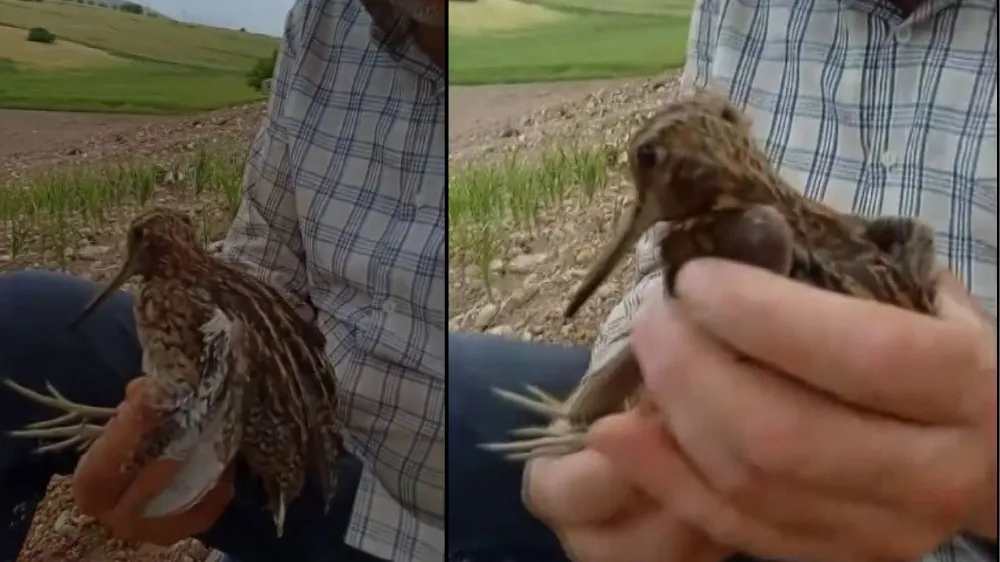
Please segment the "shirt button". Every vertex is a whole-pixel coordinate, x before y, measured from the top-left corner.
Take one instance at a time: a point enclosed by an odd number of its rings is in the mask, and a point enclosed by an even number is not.
[[[387,300],[382,307],[383,311],[388,314],[393,314],[396,312],[396,308],[395,303],[391,300]]]
[[[426,199],[422,191],[418,191],[414,197],[414,204],[418,207],[422,207],[426,206]]]
[[[905,44],[910,41],[912,32],[909,26],[900,27],[895,30],[895,36],[897,40],[900,44]]]
[[[881,156],[881,161],[883,165],[887,168],[891,169],[898,165],[899,160],[898,156],[893,152],[887,149]]]

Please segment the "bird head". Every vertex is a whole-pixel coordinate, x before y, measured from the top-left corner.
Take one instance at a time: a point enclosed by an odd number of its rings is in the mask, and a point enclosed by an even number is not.
[[[723,208],[735,202],[762,202],[772,196],[767,193],[744,193],[748,190],[759,191],[760,182],[751,180],[752,176],[768,170],[766,156],[755,146],[749,119],[726,98],[707,90],[698,90],[666,105],[649,119],[633,136],[628,146],[628,167],[637,192],[633,206],[617,236],[603,251],[572,298],[564,313],[567,318],[573,316],[647,230],[658,222],[685,219]]]
[[[158,275],[168,275],[174,270],[185,265],[185,260],[189,260],[203,253],[192,220],[185,213],[165,208],[153,208],[142,213],[133,220],[128,231],[125,260],[114,277],[102,291],[92,299],[81,314],[74,320],[73,325],[77,325],[101,305],[105,300],[134,276],[148,278]]]

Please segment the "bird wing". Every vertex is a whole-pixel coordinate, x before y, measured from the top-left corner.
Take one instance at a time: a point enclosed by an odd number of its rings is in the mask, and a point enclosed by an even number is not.
[[[209,319],[201,327],[203,350],[199,363],[200,376],[193,391],[182,396],[173,403],[167,414],[174,422],[173,433],[176,437],[165,446],[164,457],[182,460],[181,467],[170,486],[164,489],[145,506],[144,516],[151,517],[162,516],[183,511],[193,506],[213,489],[238,450],[242,435],[243,398],[247,380],[246,357],[244,346],[247,341],[242,323],[216,308]]]

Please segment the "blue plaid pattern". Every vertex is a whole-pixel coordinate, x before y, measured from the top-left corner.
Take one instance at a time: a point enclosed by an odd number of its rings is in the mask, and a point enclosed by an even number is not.
[[[707,87],[725,92],[752,117],[755,135],[783,176],[807,195],[841,210],[866,215],[918,216],[936,230],[938,255],[964,282],[997,322],[997,4],[995,0],[928,0],[908,17],[884,0],[696,0],[683,86]],[[607,318],[594,345],[590,370],[582,385],[626,344],[633,317],[646,293],[661,288],[655,227],[638,243],[636,261],[640,281]],[[987,552],[962,537],[926,557],[923,562],[976,562],[997,559],[997,552]]]
[[[254,141],[244,180],[243,200],[223,249],[229,258],[301,301],[301,313],[319,326],[327,337],[327,353],[339,379],[339,412],[347,430],[347,448],[366,464],[345,542],[382,559],[403,562],[439,562],[444,559],[445,409],[446,276],[445,227],[445,76],[412,41],[408,18],[400,13],[387,25],[384,11],[368,10],[357,0],[298,0],[288,15],[266,116]]]

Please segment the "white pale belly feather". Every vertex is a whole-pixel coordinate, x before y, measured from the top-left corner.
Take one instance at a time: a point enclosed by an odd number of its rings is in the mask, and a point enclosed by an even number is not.
[[[193,506],[205,496],[218,482],[230,459],[220,459],[217,443],[221,438],[222,426],[221,419],[215,419],[206,426],[204,431],[199,434],[192,430],[187,431],[181,439],[171,444],[164,456],[177,457],[180,450],[184,450],[185,460],[170,486],[163,490],[146,504],[143,513],[143,517],[159,517],[181,512]]]
[[[181,512],[193,506],[213,489],[235,454],[237,447],[232,444],[221,446],[224,439],[239,439],[239,433],[225,435],[226,415],[241,402],[242,389],[233,381],[223,386],[226,374],[227,357],[233,344],[242,334],[242,325],[237,321],[233,321],[220,310],[216,310],[212,318],[201,328],[207,348],[214,342],[221,343],[220,356],[204,363],[205,369],[200,375],[200,382],[185,410],[186,414],[180,422],[182,432],[179,438],[168,444],[163,457],[175,459],[185,459],[173,482],[147,503],[143,512],[144,517],[159,517]],[[228,458],[222,458],[224,449],[229,451]],[[144,354],[144,368],[147,362]]]

